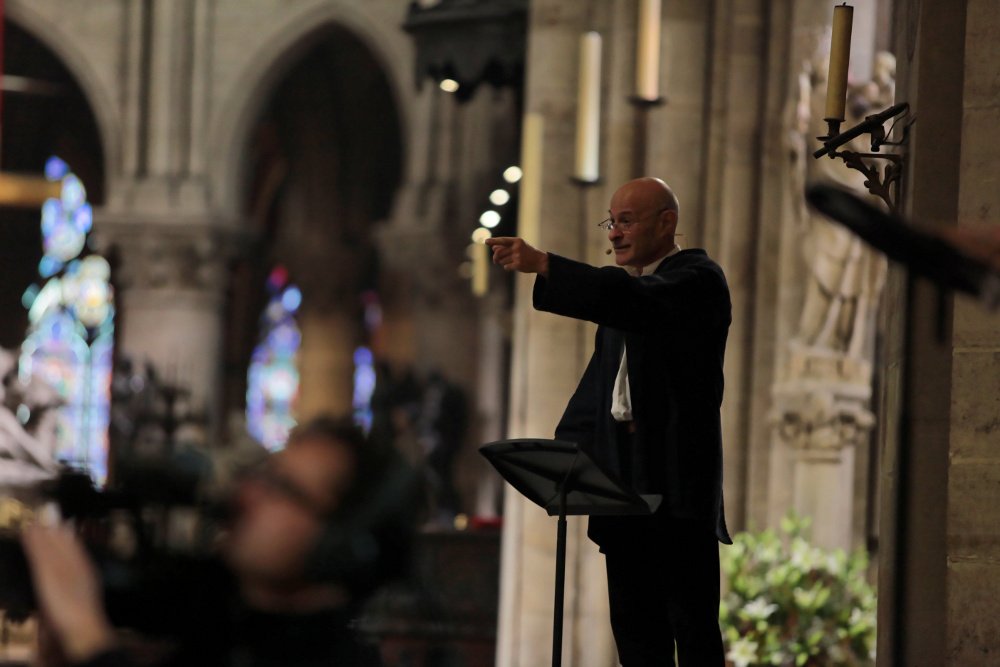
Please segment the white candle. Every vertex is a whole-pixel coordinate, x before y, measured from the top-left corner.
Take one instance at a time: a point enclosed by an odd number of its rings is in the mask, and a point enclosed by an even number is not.
[[[659,70],[661,27],[661,0],[639,0],[639,13],[637,29],[636,74],[635,91],[638,98],[651,101],[659,98]]]
[[[827,94],[825,120],[844,120],[845,116],[846,98],[853,14],[853,7],[845,4],[834,7],[833,26],[827,84]]]
[[[485,296],[488,291],[489,285],[490,248],[483,243],[475,243],[473,252],[472,281],[472,291],[474,295],[480,297]]]
[[[580,41],[580,57],[577,124],[575,177],[581,181],[590,182],[598,181],[599,176],[598,162],[599,156],[600,116],[601,55],[602,39],[598,32],[589,32],[582,35]]]

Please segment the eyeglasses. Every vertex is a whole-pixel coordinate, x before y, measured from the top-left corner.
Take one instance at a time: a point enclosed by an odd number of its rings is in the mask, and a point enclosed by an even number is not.
[[[632,220],[616,220],[612,217],[608,217],[608,218],[598,223],[598,227],[606,231],[610,231],[615,228],[619,229],[624,233],[628,233],[632,226],[638,223],[642,219]],[[663,212],[670,209],[670,207],[664,207],[655,212],[655,216]]]

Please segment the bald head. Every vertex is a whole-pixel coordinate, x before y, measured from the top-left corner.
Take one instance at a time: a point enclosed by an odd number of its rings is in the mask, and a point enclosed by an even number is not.
[[[643,177],[625,183],[612,196],[609,212],[612,220],[616,223],[609,228],[609,240],[613,246],[616,263],[622,266],[644,267],[663,257],[674,248],[674,238],[679,212],[679,204],[671,188],[661,178]]]
[[[676,196],[670,187],[661,179],[647,176],[635,179],[626,183],[620,187],[612,198],[612,209],[616,199],[629,199],[635,205],[641,205],[648,211],[672,210],[679,214],[679,203]]]

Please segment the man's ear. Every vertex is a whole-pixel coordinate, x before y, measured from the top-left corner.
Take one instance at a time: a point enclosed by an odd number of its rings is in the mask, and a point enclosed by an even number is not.
[[[673,234],[675,232],[678,219],[678,212],[673,209],[668,209],[660,212],[660,221],[664,228],[669,234]]]

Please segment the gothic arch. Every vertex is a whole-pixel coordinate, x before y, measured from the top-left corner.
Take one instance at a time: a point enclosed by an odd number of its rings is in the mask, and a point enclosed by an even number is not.
[[[212,120],[213,136],[218,138],[210,153],[213,190],[218,193],[215,204],[223,215],[239,216],[240,212],[240,185],[244,179],[246,139],[253,123],[263,108],[275,86],[300,57],[323,38],[325,30],[333,26],[345,29],[356,35],[385,73],[400,122],[401,143],[406,146],[411,121],[407,105],[399,103],[406,97],[399,81],[403,75],[393,63],[410,63],[409,55],[399,53],[402,36],[398,32],[376,23],[355,8],[341,2],[316,2],[298,11],[288,10],[282,15],[283,21],[261,39],[260,44],[251,54],[229,86],[217,113]]]
[[[112,94],[101,84],[96,71],[86,55],[86,50],[78,46],[71,35],[32,8],[30,0],[7,0],[5,7],[5,19],[13,22],[33,36],[56,56],[76,80],[95,118],[103,152],[104,164],[105,202],[109,199],[109,194],[113,184],[112,175],[118,173],[120,164],[120,123],[112,99]]]

